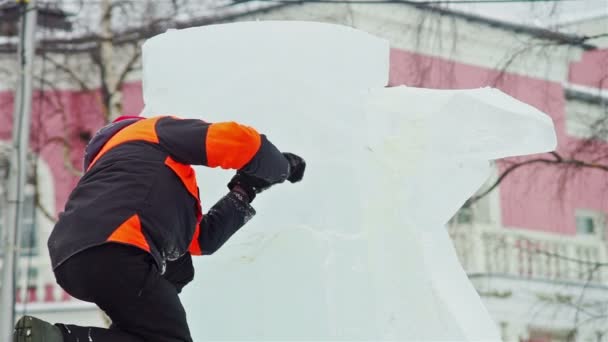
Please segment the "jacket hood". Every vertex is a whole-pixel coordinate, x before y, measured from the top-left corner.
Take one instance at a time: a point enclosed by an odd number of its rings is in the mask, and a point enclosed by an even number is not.
[[[85,172],[86,172],[90,164],[95,158],[107,141],[124,128],[140,120],[144,119],[143,117],[131,116],[122,116],[98,130],[86,146],[85,150],[83,167]]]

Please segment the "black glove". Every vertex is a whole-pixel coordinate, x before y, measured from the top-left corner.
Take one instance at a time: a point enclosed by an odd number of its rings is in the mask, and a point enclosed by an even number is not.
[[[227,186],[231,191],[247,197],[247,200],[250,204],[256,196],[258,194],[267,189],[278,182],[273,183],[258,177],[253,176],[241,171],[237,171],[236,175],[231,179]],[[292,183],[302,181],[306,165],[305,161],[300,157],[291,153],[282,153],[282,154],[288,162],[289,170],[287,179]],[[282,182],[283,180],[278,181]]]
[[[282,155],[288,160],[290,169],[289,175],[286,179],[292,183],[300,182],[303,179],[304,173],[306,167],[306,163],[304,159],[296,155],[291,153],[286,152]]]
[[[232,191],[239,193],[244,193],[247,197],[250,204],[257,194],[269,188],[272,184],[262,179],[252,176],[246,174],[242,172],[238,171],[234,177],[230,181],[227,186]]]

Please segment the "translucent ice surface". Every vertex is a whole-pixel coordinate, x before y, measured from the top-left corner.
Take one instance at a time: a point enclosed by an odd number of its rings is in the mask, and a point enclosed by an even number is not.
[[[323,340],[500,341],[497,329],[459,263],[444,225],[461,204],[489,177],[489,159],[553,150],[556,142],[551,120],[539,111],[492,88],[452,91],[400,87],[387,89],[389,42],[347,27],[309,22],[254,22],[210,26],[168,32],[148,40],[143,47],[145,115],[170,114],[212,121],[234,120],[256,127],[281,149],[303,155],[309,165],[303,183],[279,185],[259,196],[254,203],[259,214],[213,256],[195,259],[196,279],[182,294],[194,340]],[[226,190],[225,185],[234,172],[196,167],[204,207],[209,208]]]

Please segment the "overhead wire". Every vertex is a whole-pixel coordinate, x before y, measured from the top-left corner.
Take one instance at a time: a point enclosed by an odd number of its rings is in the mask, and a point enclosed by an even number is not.
[[[581,0],[425,0],[418,1],[414,0],[395,0],[389,2],[401,2],[427,4],[445,4],[454,3],[458,4],[469,3],[525,3],[548,2],[575,2]],[[370,0],[247,0],[245,1],[234,1],[234,3],[240,3],[257,1],[280,2],[292,2],[296,3],[305,2],[338,2],[359,3],[363,2],[376,3],[388,2],[385,0],[376,0],[378,1]],[[63,3],[78,3],[83,2],[80,0],[64,0]],[[97,4],[103,2],[100,0],[91,0],[86,2],[89,4]],[[173,0],[155,0],[155,2],[173,3]],[[123,2],[139,3],[141,0],[124,0]]]

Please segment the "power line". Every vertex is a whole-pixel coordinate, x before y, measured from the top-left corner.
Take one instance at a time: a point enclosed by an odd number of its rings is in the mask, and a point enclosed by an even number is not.
[[[241,3],[255,1],[286,3],[312,3],[316,2],[323,3],[331,3],[370,4],[393,3],[407,3],[424,5],[445,4],[470,4],[483,3],[487,4],[498,3],[529,3],[546,2],[551,3],[570,2],[574,2],[579,0],[430,0],[426,1],[406,0],[301,0],[252,0],[238,1],[238,0],[234,3]]]
[[[301,1],[297,0],[241,0],[243,1],[236,0],[231,4],[236,4],[259,1],[264,2],[291,3],[310,2],[349,3],[375,3],[398,2],[408,2],[422,4],[448,4],[485,3],[527,3],[546,2],[550,3],[571,2],[576,2],[581,0],[432,0],[420,1],[412,0],[406,1],[394,0],[390,1],[384,0],[326,0],[305,0]],[[82,3],[82,0],[66,0],[61,3]],[[98,4],[102,2],[101,0],[91,0],[86,2],[89,4]],[[171,3],[173,0],[156,0],[157,3]],[[139,3],[141,0],[126,0],[126,2]]]
[[[588,38],[549,30],[541,28],[530,27],[488,18],[472,14],[457,11],[447,8],[409,0],[365,0],[361,1],[345,0],[305,0],[301,1],[291,0],[256,0],[266,2],[270,4],[274,2],[274,6],[263,7],[238,13],[220,14],[195,18],[185,21],[174,21],[169,24],[171,28],[180,29],[196,26],[200,26],[233,20],[244,15],[253,15],[257,13],[270,11],[285,6],[298,5],[308,3],[323,3],[378,4],[395,3],[420,8],[442,15],[451,16],[462,19],[515,32],[524,33],[544,40],[555,41],[555,45],[565,45],[578,46],[586,50],[592,50],[597,47],[587,42]],[[60,53],[75,53],[93,51],[102,38],[98,35],[93,33],[71,38],[55,39],[40,42],[39,50]],[[114,44],[119,45],[127,44],[154,36],[165,31],[167,27],[162,22],[157,25],[147,25],[127,30],[116,34],[113,39]],[[7,43],[0,45],[0,53],[9,53],[14,52],[14,45]],[[495,1],[523,1],[521,0],[490,0]],[[491,1],[489,0],[470,0],[474,1]],[[529,2],[542,0],[525,0]],[[570,0],[552,0],[556,1],[572,1]],[[441,2],[434,0],[435,5]]]

